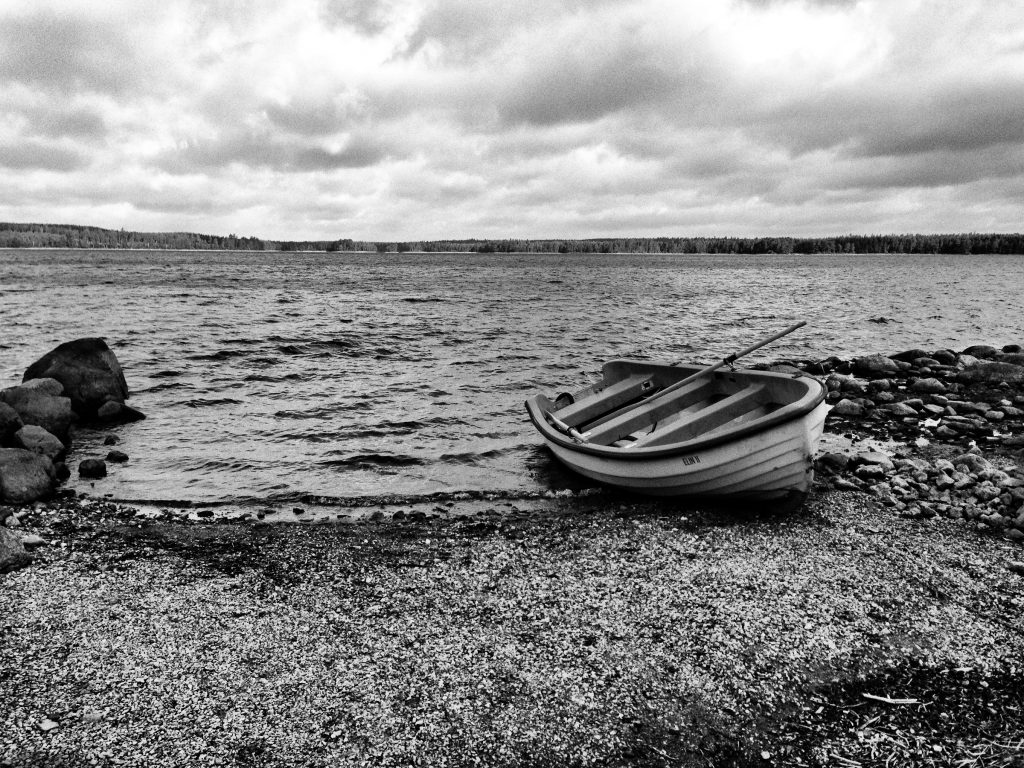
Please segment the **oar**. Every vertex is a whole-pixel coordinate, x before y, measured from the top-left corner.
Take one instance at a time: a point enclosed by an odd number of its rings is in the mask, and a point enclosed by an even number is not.
[[[726,365],[730,365],[738,359],[747,355],[785,336],[806,325],[806,321],[800,321],[784,330],[758,342],[741,351],[728,356],[719,361],[656,393],[644,401],[646,405]],[[554,416],[550,412],[545,414],[556,427],[580,442],[587,442],[587,437]],[[682,361],[678,361],[672,365],[677,365]]]
[[[806,321],[801,321],[741,351],[728,356],[719,361],[664,389],[651,398],[647,402],[661,397],[709,373],[713,372],[726,365],[732,365],[738,358],[743,357],[785,336],[806,325]],[[681,361],[677,361],[674,365],[678,365]]]
[[[567,434],[578,442],[585,442],[586,440],[580,432],[555,416],[550,412],[545,411],[544,414],[547,419],[559,430]]]

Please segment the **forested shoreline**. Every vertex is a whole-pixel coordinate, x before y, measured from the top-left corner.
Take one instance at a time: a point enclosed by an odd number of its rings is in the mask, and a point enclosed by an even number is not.
[[[775,237],[661,237],[561,239],[476,239],[388,242],[349,239],[296,241],[272,240],[232,234],[226,236],[179,232],[155,233],[114,230],[88,226],[21,223],[0,223],[0,248],[54,248],[272,251],[379,252],[555,253],[776,254],[857,254],[880,253],[925,254],[1024,254],[1024,233],[887,234],[883,235],[847,235],[813,238]]]

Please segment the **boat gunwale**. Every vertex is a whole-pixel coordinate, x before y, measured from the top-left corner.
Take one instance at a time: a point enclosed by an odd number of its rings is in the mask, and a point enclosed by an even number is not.
[[[807,401],[799,405],[800,400],[786,407],[753,422],[713,436],[657,447],[630,449],[580,442],[558,430],[549,423],[539,402],[543,395],[536,395],[526,401],[527,412],[534,425],[546,440],[573,451],[623,461],[644,461],[694,453],[724,444],[738,442],[767,431],[786,423],[804,418],[824,401],[827,393],[824,384],[814,376],[804,373],[794,374],[738,368],[737,373],[754,374],[756,378],[781,379],[792,379],[805,378],[817,385],[819,390],[815,396],[800,398]],[[649,366],[653,364],[648,361],[633,360],[615,360],[608,363],[629,363]],[[664,366],[676,368],[685,368],[685,366]]]

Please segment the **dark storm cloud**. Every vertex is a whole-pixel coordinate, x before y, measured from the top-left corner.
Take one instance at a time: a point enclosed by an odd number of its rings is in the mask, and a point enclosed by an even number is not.
[[[1022,92],[1020,82],[962,87],[936,94],[926,104],[916,99],[907,104],[897,106],[898,120],[888,116],[880,121],[883,129],[863,138],[860,143],[860,151],[866,154],[900,155],[945,150],[952,152],[969,151],[1000,144],[1024,142],[1024,120],[1022,116]]]
[[[103,136],[107,130],[106,122],[102,114],[90,108],[65,109],[47,110],[32,116],[34,129],[40,134],[53,137],[93,138]]]
[[[308,101],[304,103],[270,104],[263,107],[263,111],[274,125],[294,133],[310,136],[321,136],[330,135],[344,130],[352,121],[354,109],[341,107],[330,100],[325,99],[318,101]]]
[[[173,173],[191,173],[234,165],[292,173],[366,167],[381,161],[387,154],[384,147],[363,138],[357,138],[335,151],[305,140],[266,133],[246,133],[234,132],[215,139],[194,141],[186,146],[164,154],[160,160],[161,167]]]
[[[24,83],[51,92],[66,94],[86,90],[122,92],[128,84],[136,81],[140,74],[129,37],[132,30],[101,20],[43,10],[33,15],[6,18],[0,40],[0,80]]]
[[[755,139],[785,150],[793,157],[819,151],[834,151],[841,157],[888,157],[940,152],[963,153],[1006,144],[1024,145],[1024,121],[1020,117],[1018,84],[1012,82],[977,85],[948,84],[922,82],[915,88],[908,86],[875,89],[853,88],[833,92],[823,96],[811,95],[766,111],[735,112],[731,117],[735,127]]]
[[[87,165],[87,159],[78,151],[33,140],[21,141],[16,144],[0,144],[0,167],[21,171],[40,170],[63,172],[74,171]]]
[[[53,138],[95,139],[104,136],[107,131],[106,120],[100,111],[92,107],[84,106],[68,106],[61,101],[47,101],[20,108],[11,108],[8,114],[15,115],[26,123],[23,133],[30,135],[42,136]]]
[[[904,156],[874,157],[856,164],[851,170],[839,173],[834,185],[868,189],[907,188],[928,188],[965,185],[984,180],[1010,179],[1024,175],[1024,149],[1018,146],[1005,145],[970,151],[948,151],[917,152]]]
[[[633,107],[642,107],[653,100],[662,99],[669,95],[677,96],[681,84],[674,73],[668,72],[652,59],[636,56],[634,51],[624,49],[612,53],[604,52],[597,53],[583,52],[576,56],[565,54],[559,62],[549,61],[524,73],[516,88],[503,96],[498,103],[499,115],[508,123],[528,123],[548,125],[566,122],[590,122],[607,114]]]

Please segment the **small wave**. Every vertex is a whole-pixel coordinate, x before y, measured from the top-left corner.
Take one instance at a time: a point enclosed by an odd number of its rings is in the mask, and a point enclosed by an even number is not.
[[[255,468],[253,464],[242,460],[238,460],[209,459],[192,467],[197,470],[250,470]]]
[[[216,352],[202,354],[192,355],[187,359],[198,360],[224,360],[245,355],[247,354],[244,350],[224,349]]]
[[[183,375],[183,371],[173,370],[164,370],[151,374],[150,378],[168,378],[175,377]]]
[[[191,408],[198,408],[211,407],[225,405],[241,404],[243,401],[232,398],[218,398],[204,399],[203,398],[186,401],[182,404]]]
[[[330,339],[314,342],[310,346],[313,348],[322,348],[332,350],[347,350],[355,348],[361,345],[359,341],[351,339],[338,338],[336,339]]]
[[[393,454],[366,453],[357,454],[337,459],[329,459],[318,462],[319,466],[336,467],[365,467],[370,466],[393,467],[423,465],[425,461],[419,458],[404,454]]]
[[[440,461],[448,463],[467,465],[479,465],[488,459],[492,459],[510,453],[513,449],[504,448],[506,449],[493,449],[485,451],[450,453],[440,455]]]
[[[279,376],[274,376],[263,374],[250,374],[242,378],[244,381],[259,382],[265,382],[276,383],[285,381],[298,380],[303,378],[302,374],[296,373],[292,373]]]
[[[186,382],[169,382],[161,384],[155,385],[151,387],[133,390],[133,393],[152,393],[177,389],[195,389],[194,385]]]
[[[240,337],[238,338],[227,339],[225,343],[239,345],[256,345],[265,343],[263,339],[247,338]]]
[[[423,297],[404,297],[400,300],[407,303],[446,303],[448,300],[434,296],[425,296]]]
[[[460,419],[439,417],[434,419],[385,422],[368,425],[363,428],[346,429],[343,436],[349,439],[392,437],[419,433],[436,426],[461,425],[465,423]]]
[[[336,404],[311,408],[307,410],[281,410],[274,413],[275,418],[303,420],[308,419],[324,419],[335,416],[340,412],[362,411],[372,409],[375,405],[370,402],[355,402],[342,405]]]

